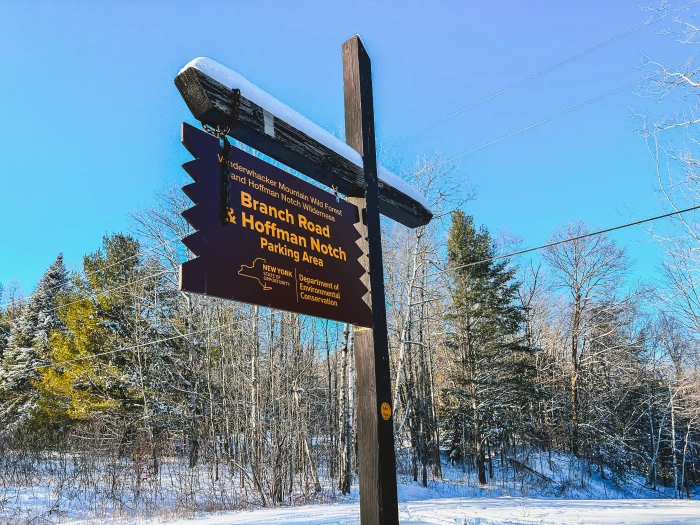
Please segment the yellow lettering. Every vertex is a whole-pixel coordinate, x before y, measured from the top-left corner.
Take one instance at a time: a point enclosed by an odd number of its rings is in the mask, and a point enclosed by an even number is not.
[[[251,203],[252,198],[251,195],[245,192],[241,191],[241,202],[242,206],[249,208],[253,207],[252,206],[252,201]]]
[[[308,220],[303,214],[298,214],[299,226],[317,234],[330,238],[330,230],[328,225],[323,227]]]

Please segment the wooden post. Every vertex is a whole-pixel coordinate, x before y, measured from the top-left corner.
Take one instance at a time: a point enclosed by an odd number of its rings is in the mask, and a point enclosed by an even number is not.
[[[374,329],[355,327],[355,347],[359,474],[360,478],[360,513],[362,525],[398,525],[398,508],[390,374],[382,254],[372,86],[371,75],[371,62],[359,36],[355,35],[344,43],[342,48],[343,62],[346,142],[362,155],[366,191],[364,198],[352,197],[348,199],[359,208],[364,219],[359,226],[362,237],[359,243],[368,256],[362,260],[368,273],[364,279],[370,291],[368,302],[372,308]]]

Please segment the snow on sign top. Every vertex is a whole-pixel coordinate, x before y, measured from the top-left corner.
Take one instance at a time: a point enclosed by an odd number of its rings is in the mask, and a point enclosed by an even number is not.
[[[363,163],[361,155],[357,151],[305,117],[252,83],[240,74],[211,59],[204,57],[200,57],[191,61],[183,67],[180,73],[189,68],[194,68],[198,70],[231,89],[240,89],[241,95],[340,155],[357,165],[361,167]],[[428,209],[429,205],[425,197],[415,188],[399,177],[382,166],[378,164],[378,176],[384,183],[395,188]]]

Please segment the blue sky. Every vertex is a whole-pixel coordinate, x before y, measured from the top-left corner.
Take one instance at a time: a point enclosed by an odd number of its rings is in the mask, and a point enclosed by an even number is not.
[[[0,283],[17,278],[28,292],[61,250],[70,266],[78,266],[82,255],[97,248],[104,234],[128,229],[130,211],[153,204],[156,191],[184,178],[180,166],[189,157],[178,141],[181,121],[194,122],[173,84],[174,75],[192,58],[205,55],[229,66],[326,129],[337,130],[343,121],[341,42],[360,32],[372,58],[378,144],[390,141],[644,22],[648,16],[635,0],[579,0],[573,1],[429,2],[172,2],[3,2],[0,6],[0,124]],[[631,89],[462,158],[457,165],[461,177],[476,187],[479,197],[464,209],[494,232],[503,228],[522,238],[524,247],[546,242],[553,229],[579,218],[601,228],[659,213],[650,157],[635,133],[641,122],[632,118],[632,108],[643,111],[654,104]],[[673,64],[688,57],[691,51],[658,32],[664,25],[655,24],[510,92],[394,145],[390,152],[410,165],[418,154],[453,156],[640,78],[641,53]],[[653,274],[656,251],[642,231],[630,229],[613,235],[637,261],[636,270],[641,278]]]

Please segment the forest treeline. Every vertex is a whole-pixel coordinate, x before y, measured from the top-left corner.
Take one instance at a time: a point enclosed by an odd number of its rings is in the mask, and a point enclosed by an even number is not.
[[[486,484],[497,469],[527,469],[526,451],[571,454],[572,483],[582,483],[594,473],[621,486],[641,476],[649,487],[673,487],[678,498],[689,497],[700,476],[700,385],[693,267],[665,261],[666,289],[636,283],[626,251],[607,235],[583,237],[591,228],[580,221],[553,232],[552,241],[578,238],[544,249],[538,263],[499,257],[507,245],[458,209],[444,220],[412,231],[396,225],[385,227],[384,237],[395,434],[400,477],[423,483],[440,478],[447,462],[473,473],[474,482]],[[186,253],[177,240],[190,230],[179,213],[190,205],[177,188],[162,194],[160,207],[136,213],[134,233],[106,235],[102,245],[82,259],[82,267],[69,273],[60,254],[27,298],[5,289],[0,317],[0,437],[6,474],[18,455],[64,452],[119,463],[136,487],[159,477],[163,464],[177,461],[183,472],[205,469],[212,485],[236,486],[236,503],[289,504],[295,496],[320,494],[324,482],[347,494],[357,470],[352,326],[177,291],[177,266]],[[444,204],[445,185],[434,192],[432,186],[451,177],[429,170],[421,185],[439,210]]]

